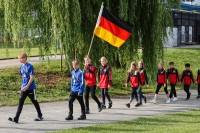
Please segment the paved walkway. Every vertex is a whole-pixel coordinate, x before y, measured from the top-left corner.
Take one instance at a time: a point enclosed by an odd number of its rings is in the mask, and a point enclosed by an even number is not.
[[[138,108],[134,107],[135,101],[131,104],[131,108],[128,108],[124,105],[129,101],[129,97],[113,98],[113,108],[109,109],[104,109],[100,114],[97,110],[97,106],[91,98],[90,101],[90,108],[91,114],[87,114],[87,120],[81,121],[76,120],[80,114],[80,107],[77,101],[75,101],[74,106],[74,121],[66,121],[65,118],[68,114],[68,101],[55,102],[47,103],[41,103],[40,105],[44,116],[44,120],[37,122],[33,121],[36,115],[37,115],[33,105],[25,105],[24,107],[18,124],[8,121],[8,117],[14,117],[17,108],[16,106],[10,107],[0,107],[0,133],[43,133],[49,131],[53,131],[78,127],[88,126],[96,124],[114,122],[124,120],[129,120],[134,119],[138,117],[146,117],[163,114],[167,114],[171,113],[176,112],[200,108],[200,101],[195,98],[197,93],[196,90],[191,90],[192,95],[190,100],[184,102],[186,94],[182,91],[178,91],[179,100],[175,102],[171,102],[170,104],[165,104],[165,97],[164,93],[160,93],[157,104],[148,103]],[[148,100],[152,100],[153,94],[147,94]]]
[[[6,60],[0,60],[0,69],[9,68],[13,67],[20,66],[20,63],[18,59],[10,59]],[[45,61],[42,60],[38,57],[30,57],[29,59],[28,57],[28,62],[32,63],[30,64],[35,64],[40,63]],[[55,55],[57,56],[53,55],[49,57],[50,59],[50,61],[54,61],[62,59],[61,58],[61,56],[59,55]],[[63,57],[64,59],[64,56]]]
[[[164,47],[169,49],[173,48],[171,49],[175,48],[179,48],[177,49],[182,48],[200,48],[200,47],[199,43],[198,45],[182,45],[178,47]]]

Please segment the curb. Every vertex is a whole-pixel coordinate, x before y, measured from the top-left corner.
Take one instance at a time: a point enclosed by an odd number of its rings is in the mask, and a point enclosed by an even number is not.
[[[17,57],[14,57],[10,58],[0,58],[0,60],[6,60],[17,59]],[[32,56],[28,56],[28,58],[31,57],[40,57],[40,55],[36,55]],[[58,55],[62,55],[60,54],[52,54],[50,55],[48,56]]]

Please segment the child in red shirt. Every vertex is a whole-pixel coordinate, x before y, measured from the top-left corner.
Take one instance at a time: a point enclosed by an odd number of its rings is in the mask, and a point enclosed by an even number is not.
[[[174,62],[169,62],[170,67],[167,71],[167,80],[169,77],[169,81],[170,83],[171,89],[169,97],[171,99],[173,96],[174,94],[174,99],[171,101],[177,101],[178,99],[176,92],[175,85],[176,87],[177,79],[179,84],[180,84],[180,80],[179,76],[178,71],[175,67],[174,69]]]
[[[161,87],[163,86],[164,88],[165,94],[166,92],[166,100],[167,98],[166,103],[170,103],[170,99],[168,93],[166,81],[166,72],[163,66],[163,63],[160,62],[158,65],[157,80],[157,87],[155,93],[154,99],[150,101],[150,102],[155,104],[156,102],[157,96],[158,98],[158,93]]]
[[[102,100],[103,108],[106,108],[105,103],[105,96],[106,96],[109,102],[108,108],[111,108],[112,106],[112,102],[109,94],[108,93],[108,89],[111,87],[112,83],[112,71],[110,66],[108,66],[108,60],[104,57],[102,57],[101,60],[101,64],[102,64],[98,70],[98,80],[99,82],[98,87],[101,88]]]
[[[90,113],[89,108],[89,94],[91,91],[91,97],[94,99],[98,106],[98,110],[100,113],[102,109],[102,105],[101,103],[96,96],[96,68],[91,62],[91,58],[90,60],[89,56],[85,56],[84,58],[85,64],[84,73],[84,77],[86,84],[86,86],[84,94],[85,102],[86,114],[89,114]]]
[[[198,70],[197,75],[197,80],[196,80],[198,84],[198,89],[197,87],[198,94],[197,99],[200,98],[200,70]]]
[[[184,90],[187,94],[187,96],[186,101],[190,99],[190,96],[191,94],[189,90],[190,89],[191,81],[191,79],[194,84],[194,77],[192,71],[190,69],[190,64],[189,63],[185,64],[185,66],[186,70],[183,71],[181,79],[181,81],[182,83],[184,79]]]
[[[144,63],[141,61],[139,61],[138,64],[138,69],[140,74],[140,78],[143,86],[144,85],[145,85],[146,82],[147,89],[149,87],[147,73],[146,74],[146,69],[144,67]],[[142,105],[142,99],[143,97],[145,104],[147,101],[146,95],[145,97],[142,93],[142,88],[138,88],[140,89],[140,93],[141,97],[140,95],[140,101]]]
[[[143,84],[141,82],[139,71],[138,71],[136,66],[136,62],[131,62],[131,64],[127,79],[126,78],[126,82],[125,84],[127,88],[128,83],[129,81],[132,89],[132,90],[130,102],[125,105],[129,108],[130,108],[130,104],[135,95],[137,95],[139,99],[140,99],[140,91],[138,91],[139,84]],[[135,106],[136,107],[140,106],[141,104],[140,100],[139,100]]]

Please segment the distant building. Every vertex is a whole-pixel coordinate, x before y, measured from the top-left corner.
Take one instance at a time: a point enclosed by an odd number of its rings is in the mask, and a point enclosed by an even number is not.
[[[173,46],[177,46],[186,45],[188,44],[193,45],[200,44],[200,6],[193,5],[181,3],[181,9],[173,9],[172,13],[173,23],[174,24],[173,33],[172,37],[169,37],[169,42],[175,42],[175,44],[168,44],[166,45]],[[173,41],[170,40],[171,38]]]

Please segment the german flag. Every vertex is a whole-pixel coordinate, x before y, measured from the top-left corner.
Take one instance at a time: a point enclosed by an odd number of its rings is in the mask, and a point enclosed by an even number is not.
[[[132,29],[132,25],[122,20],[118,17],[110,13],[107,9],[102,6],[101,7],[98,18],[94,32],[95,35],[111,44],[112,45],[119,48],[129,37],[131,34]]]

